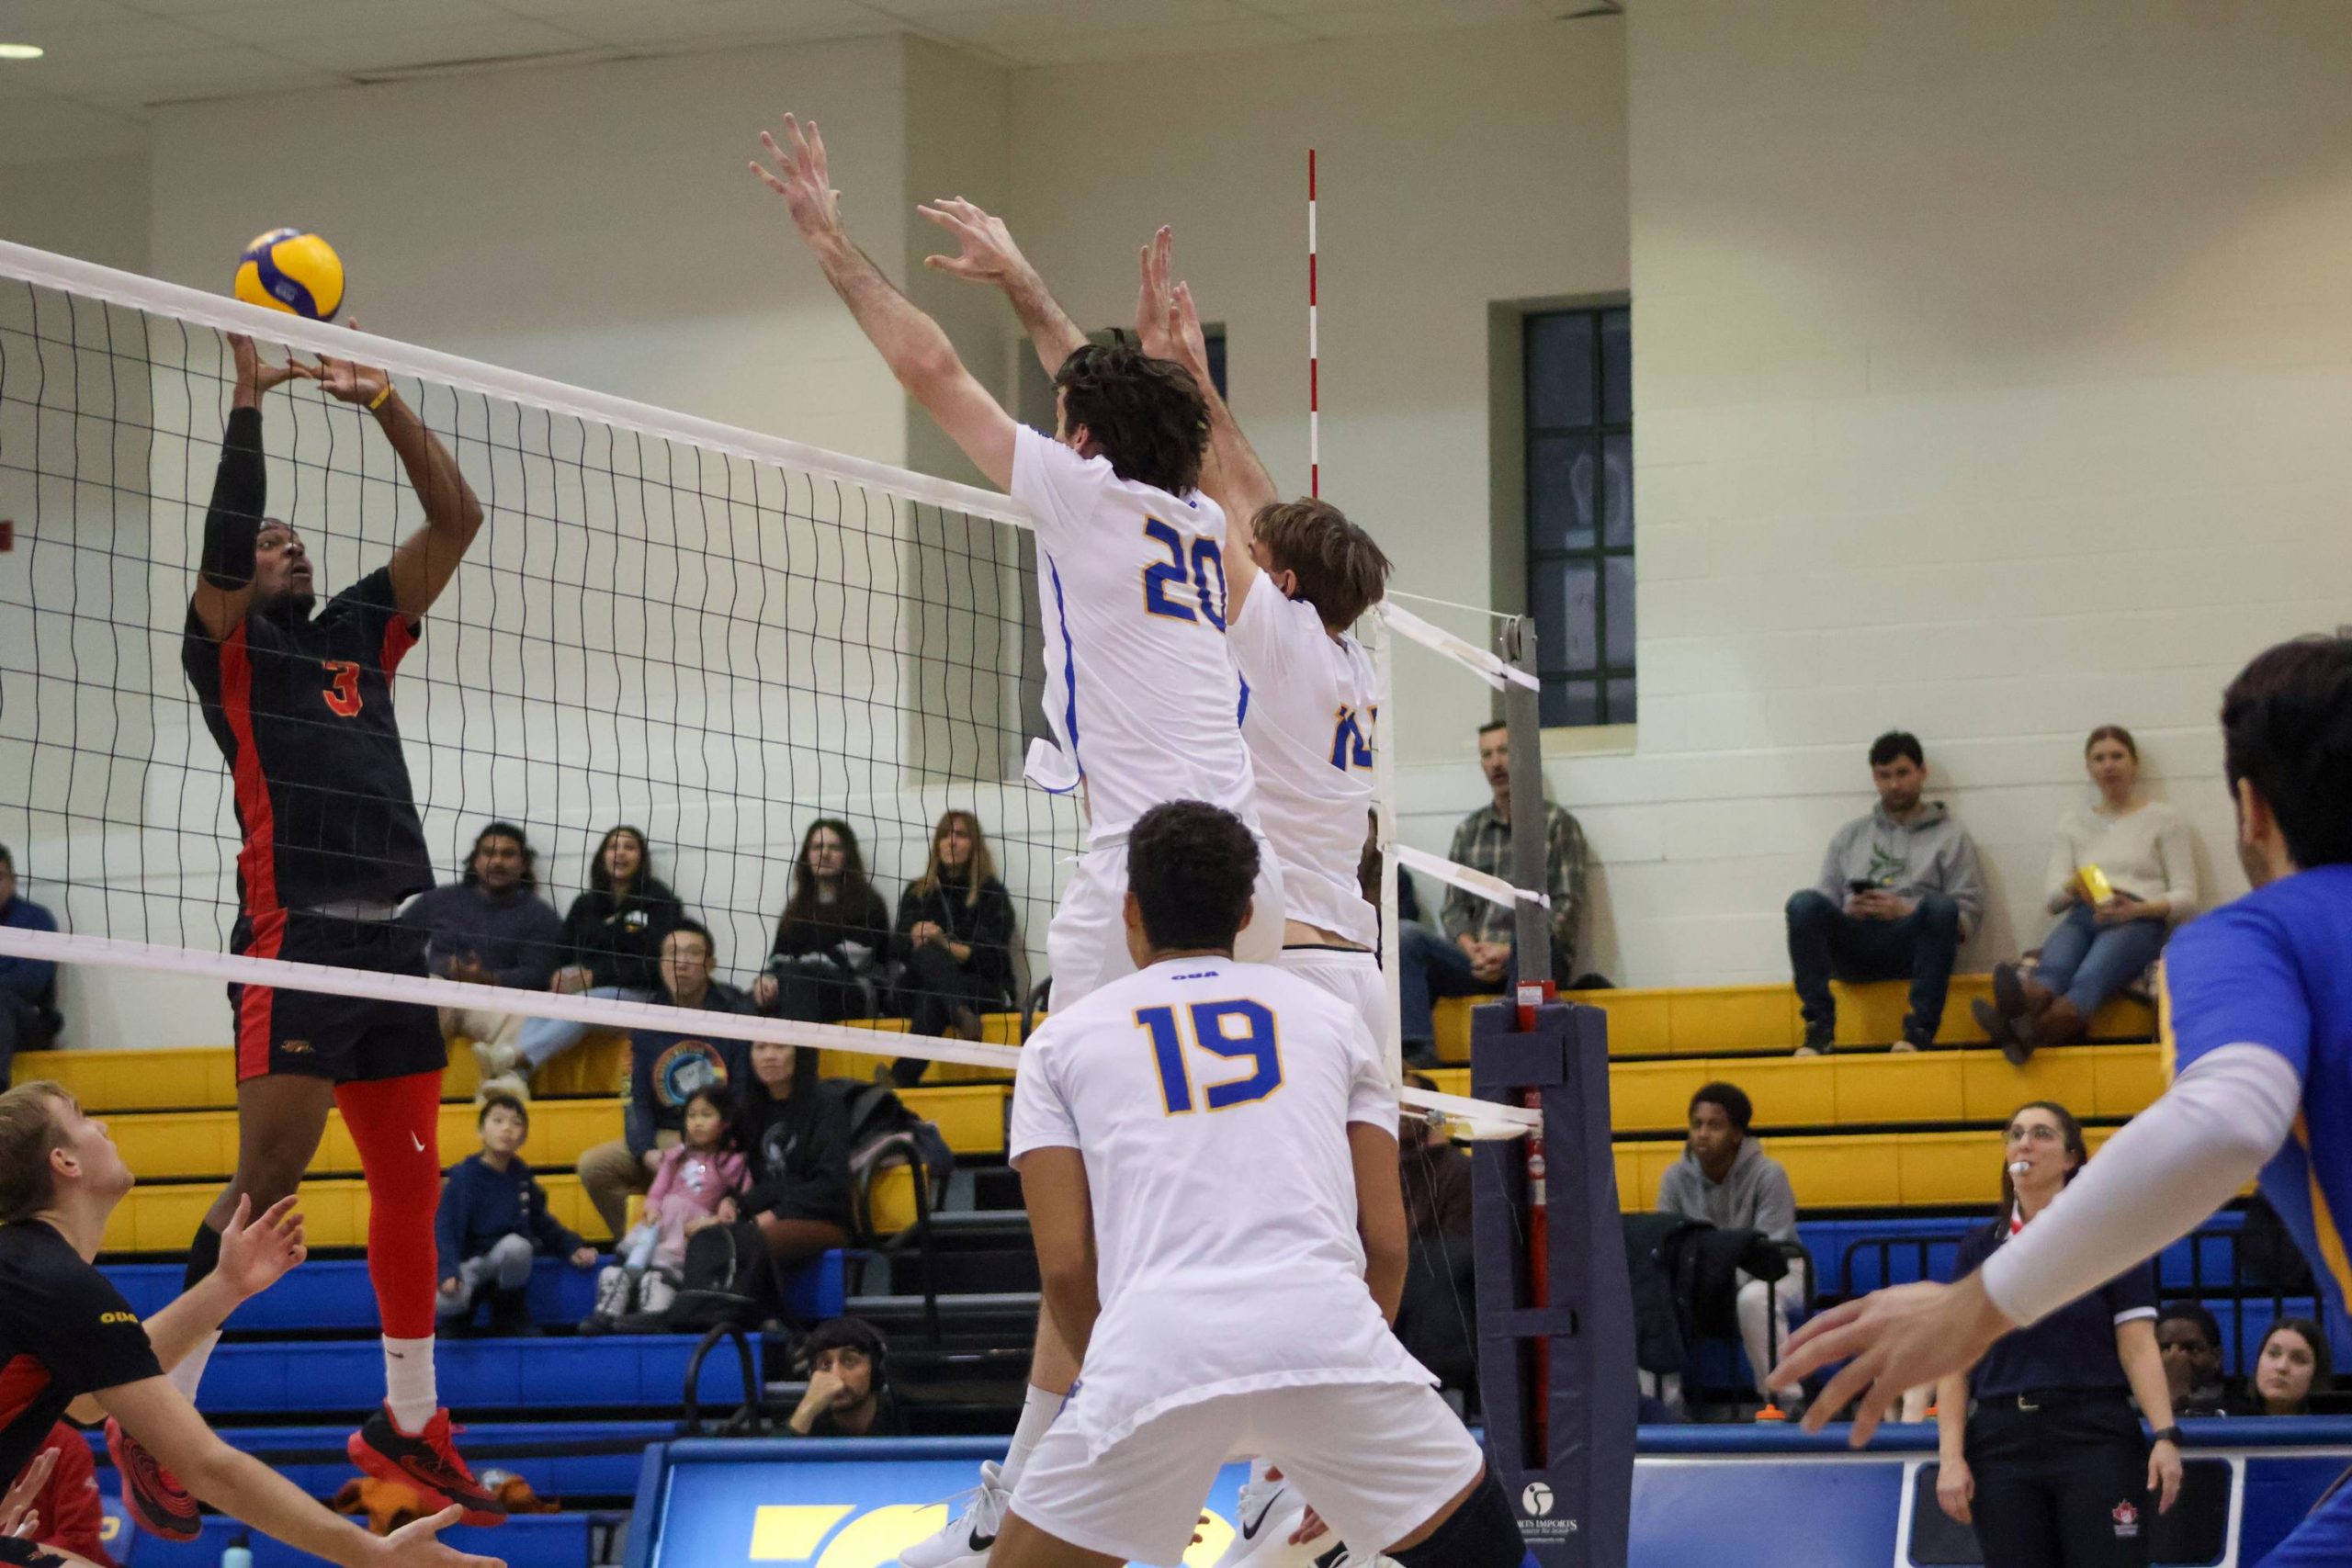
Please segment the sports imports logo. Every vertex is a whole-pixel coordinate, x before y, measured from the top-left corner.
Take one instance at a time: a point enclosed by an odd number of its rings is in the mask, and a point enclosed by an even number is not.
[[[1529,1483],[1522,1491],[1521,1501],[1523,1511],[1531,1517],[1541,1517],[1550,1516],[1555,1505],[1555,1495],[1548,1484],[1540,1481]]]

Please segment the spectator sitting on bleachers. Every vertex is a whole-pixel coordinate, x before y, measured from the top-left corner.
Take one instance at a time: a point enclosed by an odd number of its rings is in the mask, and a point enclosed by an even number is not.
[[[772,1256],[783,1269],[795,1268],[850,1242],[853,1220],[848,1109],[838,1094],[817,1077],[817,1052],[763,1041],[750,1046],[748,1069],[734,1097],[736,1139],[749,1159],[752,1185],[741,1200],[722,1206],[721,1217],[731,1224],[739,1213],[755,1218]]]
[[[1367,833],[1360,856],[1358,872],[1360,890],[1377,913],[1381,908],[1381,876],[1383,869],[1383,857],[1379,843],[1378,815],[1375,809],[1367,813]],[[1421,913],[1412,874],[1400,866],[1396,881],[1397,911],[1400,927],[1408,927],[1420,922]]]
[[[734,1142],[729,1091],[722,1085],[707,1085],[689,1095],[682,1113],[682,1141],[663,1153],[639,1222],[616,1248],[616,1260],[600,1272],[594,1313],[582,1330],[603,1330],[633,1313],[651,1314],[666,1312],[682,1283],[687,1237],[718,1221],[722,1204],[747,1186],[747,1161]]]
[[[519,826],[494,820],[480,829],[459,884],[438,886],[417,897],[400,913],[400,922],[428,932],[427,964],[435,976],[486,986],[537,991],[548,989],[564,942],[564,924],[538,893],[535,852]],[[494,1052],[494,1046],[512,1046],[524,1021],[493,1007],[439,1008],[444,1036],[469,1040],[480,1066],[479,1080],[484,1084],[515,1066],[519,1051]]]
[[[1765,1154],[1760,1141],[1748,1134],[1754,1111],[1748,1096],[1735,1085],[1714,1081],[1700,1087],[1690,1101],[1688,1143],[1683,1156],[1661,1175],[1656,1208],[1729,1230],[1753,1230],[1774,1242],[1792,1246],[1797,1242],[1796,1202],[1786,1168]],[[1764,1374],[1779,1359],[1775,1350],[1809,1293],[1810,1282],[1803,1258],[1791,1257],[1787,1276],[1770,1284],[1739,1270],[1735,1309],[1742,1341],[1759,1394],[1787,1411],[1802,1399],[1802,1388],[1768,1389]]]
[[[774,1016],[813,1022],[834,1023],[876,1016],[880,1010],[883,961],[891,939],[890,913],[867,878],[854,831],[839,818],[819,818],[807,829],[794,866],[792,892],[780,916],[770,960],[751,992],[760,1010]]]
[[[2311,1414],[2311,1397],[2314,1391],[2324,1390],[2331,1375],[2331,1359],[2326,1337],[2316,1323],[2302,1318],[2283,1317],[2276,1321],[2260,1344],[2251,1379],[2245,1414],[2259,1416],[2299,1416]]]
[[[594,1146],[582,1154],[577,1168],[589,1197],[615,1237],[625,1232],[628,1194],[649,1192],[662,1153],[681,1141],[684,1104],[696,1089],[739,1080],[748,1061],[748,1046],[739,1039],[711,1039],[674,1030],[640,1028],[629,1033],[630,1076],[622,1138]],[[694,919],[680,919],[663,939],[659,964],[663,1000],[677,1008],[740,1015],[752,1011],[741,991],[712,979],[716,945],[708,931]]]
[[[639,1001],[656,998],[664,938],[682,918],[681,902],[654,873],[650,849],[640,829],[622,824],[607,829],[591,863],[589,888],[575,898],[562,922],[560,964],[550,978],[549,988],[561,993]],[[566,1020],[533,1019],[524,1025],[513,1045],[495,1047],[491,1064],[499,1075],[521,1068],[531,1072],[579,1043],[593,1026]]]
[[[1797,1055],[1813,1055],[1832,1049],[1837,1014],[1829,983],[1833,977],[1849,983],[1909,979],[1909,1005],[1896,1050],[1914,1050],[1933,1043],[1940,1024],[1955,956],[1982,912],[1984,894],[1974,845],[1943,803],[1922,800],[1926,774],[1921,744],[1908,733],[1892,730],[1874,740],[1868,756],[1880,803],[1872,812],[1846,825],[1832,838],[1817,885],[1792,896],[1785,908],[1787,941],[1806,1034]]]
[[[40,1050],[51,1043],[62,1022],[55,1009],[56,964],[49,961],[0,954],[0,1088],[7,1082],[11,1058],[17,1050]],[[6,847],[0,847],[0,926],[52,932],[59,928],[50,909],[18,896],[13,858]]]
[[[2155,1333],[2165,1372],[2175,1416],[2214,1416],[2227,1414],[2233,1401],[2222,1368],[2221,1325],[2211,1312],[2199,1302],[2185,1300],[2167,1303],[2156,1320]]]
[[[975,814],[953,808],[938,818],[925,870],[901,894],[892,938],[893,955],[905,966],[898,983],[899,998],[915,1033],[978,1040],[982,1034],[981,1013],[1008,1006],[1014,987],[1012,951],[1015,919],[1011,897],[995,874],[992,854]],[[892,1075],[901,1088],[919,1083],[930,1064],[924,1058],[906,1057],[894,1062]]]
[[[566,1258],[574,1268],[587,1269],[595,1264],[598,1253],[551,1214],[544,1190],[519,1153],[528,1134],[528,1112],[520,1099],[496,1090],[486,1095],[477,1117],[482,1149],[448,1170],[439,1203],[436,1224],[441,1284],[436,1307],[442,1331],[448,1332],[471,1321],[479,1296],[489,1295],[492,1333],[508,1336],[534,1334],[525,1295],[537,1254]]]
[[[33,1495],[30,1510],[37,1518],[31,1540],[52,1551],[72,1554],[96,1568],[116,1568],[116,1562],[104,1547],[106,1518],[89,1442],[74,1427],[62,1420],[52,1427],[27,1472],[39,1463],[42,1453],[55,1453],[49,1473]]]
[[[2021,1066],[2038,1046],[2065,1044],[2083,1038],[2098,1008],[2150,968],[2172,929],[2197,912],[2199,888],[2189,828],[2177,809],[2140,795],[2137,745],[2128,731],[2111,724],[2093,730],[2086,746],[2086,767],[2101,797],[2097,803],[2072,810],[2062,819],[2046,875],[2048,909],[2061,918],[2043,940],[2037,966],[2030,975],[2015,964],[2000,964],[1993,971],[1993,999],[1973,1001],[1972,1013],[2012,1063]]]
[[[1417,1067],[1435,1065],[1433,998],[1497,993],[1507,989],[1515,972],[1515,909],[1459,888],[1449,889],[1442,909],[1442,937],[1416,923],[1399,925],[1400,1033],[1407,1061]],[[1471,813],[1457,828],[1449,851],[1449,860],[1510,881],[1510,781],[1508,726],[1499,720],[1479,728],[1479,761],[1492,793],[1491,803]],[[1585,841],[1580,829],[1567,810],[1545,801],[1546,888],[1551,899],[1552,975],[1563,983],[1573,974],[1575,943],[1585,888]]]
[[[887,1377],[888,1345],[880,1332],[861,1319],[842,1316],[820,1325],[801,1342],[800,1352],[806,1362],[808,1382],[807,1391],[786,1425],[794,1435],[832,1438],[898,1437],[905,1435],[904,1421]]]
[[[1468,1236],[1472,1228],[1473,1204],[1470,1162],[1452,1141],[1444,1117],[1408,1107],[1400,1115],[1398,1133],[1400,1174],[1409,1235],[1416,1240],[1447,1235]],[[1434,1091],[1437,1084],[1424,1074],[1408,1073],[1406,1081],[1414,1088]]]

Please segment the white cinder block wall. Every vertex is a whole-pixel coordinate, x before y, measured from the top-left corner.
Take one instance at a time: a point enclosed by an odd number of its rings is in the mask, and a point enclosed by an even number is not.
[[[1869,799],[1860,750],[1881,728],[1910,727],[1989,855],[1996,910],[1969,959],[1979,965],[2039,935],[2039,877],[2049,826],[2078,792],[2080,735],[2106,719],[2139,731],[2156,785],[2199,821],[2216,887],[2235,889],[2211,719],[2221,682],[2267,640],[2352,620],[2343,427],[2352,410],[2351,17],[2330,7],[2246,13],[2114,0],[2048,9],[2009,0],[1880,11],[1838,0],[1758,14],[1690,0],[1645,0],[1629,19],[1480,28],[1113,66],[1002,72],[924,45],[845,44],[370,88],[274,107],[373,127],[366,138],[254,138],[248,105],[174,108],[156,127],[149,231],[61,197],[91,179],[91,163],[6,170],[2,232],[217,287],[238,243],[266,222],[319,226],[363,262],[354,304],[371,327],[871,457],[947,467],[741,168],[749,131],[790,101],[826,119],[856,230],[894,274],[926,250],[909,205],[941,179],[1000,192],[1019,234],[1088,326],[1126,320],[1134,245],[1165,220],[1210,315],[1228,325],[1235,402],[1284,482],[1304,479],[1303,150],[1323,152],[1325,488],[1380,532],[1406,588],[1480,603],[1491,597],[1489,306],[1631,293],[1635,313],[1642,719],[1632,752],[1555,758],[1553,787],[1584,819],[1599,859],[1590,964],[1636,985],[1727,982],[1784,976],[1778,911],[1833,828]],[[1408,838],[1435,847],[1482,794],[1467,737],[1484,695],[1405,650],[1395,741]],[[1010,367],[1009,316],[950,306],[950,327],[978,363]]]

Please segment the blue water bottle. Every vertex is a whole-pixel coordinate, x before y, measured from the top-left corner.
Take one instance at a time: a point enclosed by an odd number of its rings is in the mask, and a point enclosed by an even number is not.
[[[220,1562],[220,1568],[254,1568],[254,1558],[247,1536],[240,1534],[232,1539],[224,1551]]]

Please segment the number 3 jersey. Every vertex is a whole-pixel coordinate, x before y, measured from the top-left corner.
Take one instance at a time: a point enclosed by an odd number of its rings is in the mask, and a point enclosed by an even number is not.
[[[248,918],[349,900],[394,903],[433,886],[433,876],[392,704],[391,677],[420,629],[396,610],[389,569],[379,569],[349,586],[311,616],[257,613],[216,642],[191,608],[183,638],[182,665],[231,772],[243,846],[238,861],[240,904]]]
[[[1273,967],[1214,957],[1167,960],[1110,984],[1049,1019],[1022,1049],[1009,1147],[1014,1162],[1036,1149],[1067,1145],[1081,1152],[1091,1192],[1102,1310],[1087,1349],[1080,1385],[1063,1413],[1098,1454],[1162,1412],[1225,1394],[1308,1384],[1434,1383],[1385,1324],[1366,1286],[1348,1125],[1361,1122],[1394,1134],[1398,1103],[1377,1049],[1352,1009],[1317,987]]]
[[[1198,492],[1182,497],[1117,477],[1106,457],[1087,458],[1032,427],[1017,427],[1012,492],[1033,514],[1039,550],[1038,578],[1046,674],[1045,706],[1063,755],[1031,758],[1030,777],[1050,789],[1066,790],[1083,778],[1094,838],[1123,833],[1156,804],[1193,798],[1223,807],[1256,828],[1251,765],[1239,731],[1239,682],[1225,644],[1224,513]]]

